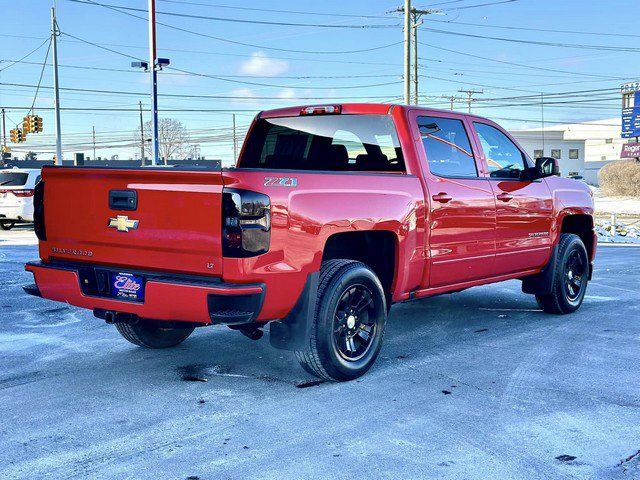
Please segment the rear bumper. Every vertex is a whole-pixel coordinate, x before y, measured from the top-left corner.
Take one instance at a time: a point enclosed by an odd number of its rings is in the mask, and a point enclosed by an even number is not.
[[[11,220],[19,222],[33,222],[33,207],[23,206],[4,206],[0,207],[0,219],[7,220]]]
[[[241,324],[255,322],[263,306],[266,289],[265,284],[234,284],[222,283],[219,279],[169,274],[160,274],[156,272],[136,272],[145,275],[145,302],[131,302],[87,293],[87,287],[82,285],[90,277],[94,266],[36,262],[31,262],[24,266],[26,270],[33,273],[36,284],[25,286],[24,290],[30,294],[103,313],[127,314],[150,320],[186,322],[200,324]]]

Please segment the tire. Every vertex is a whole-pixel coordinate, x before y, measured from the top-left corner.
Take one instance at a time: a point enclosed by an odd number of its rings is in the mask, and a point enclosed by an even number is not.
[[[387,317],[386,299],[382,285],[371,269],[361,262],[349,260],[330,260],[322,264],[319,281],[316,306],[310,338],[307,347],[294,353],[305,371],[322,379],[332,381],[348,381],[358,378],[368,371],[374,363],[382,346]]]
[[[143,347],[156,349],[173,347],[181,343],[188,338],[193,331],[195,327],[177,328],[166,328],[142,321],[135,324],[116,323],[115,325],[118,331],[125,339],[134,344]]]
[[[566,314],[576,311],[582,304],[586,291],[589,274],[589,258],[585,247],[580,237],[574,234],[561,234],[555,268],[552,281],[552,289],[550,294],[537,294],[536,299],[539,306],[545,313]]]
[[[15,226],[15,222],[13,221],[1,221],[0,223],[0,227],[1,229],[6,231],[10,230]]]

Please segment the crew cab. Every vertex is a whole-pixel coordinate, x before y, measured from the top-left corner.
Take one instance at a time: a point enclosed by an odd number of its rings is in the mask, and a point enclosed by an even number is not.
[[[33,221],[33,202],[34,188],[40,179],[40,169],[25,169],[15,167],[8,169],[0,169],[0,227],[3,230],[9,230],[13,228],[16,223],[29,223]]]
[[[518,278],[525,293],[534,294],[542,311],[563,315],[577,310],[584,298],[596,250],[591,193],[585,184],[558,176],[558,163],[552,158],[531,159],[505,130],[490,120],[476,116],[411,106],[376,104],[345,104],[285,108],[261,112],[253,121],[235,168],[208,170],[45,167],[35,191],[35,230],[39,239],[40,260],[26,264],[36,283],[25,287],[27,293],[93,310],[94,315],[114,324],[127,341],[150,348],[177,346],[197,327],[222,323],[256,340],[268,325],[271,345],[293,351],[307,372],[335,382],[357,378],[372,366],[380,350],[391,304]]]

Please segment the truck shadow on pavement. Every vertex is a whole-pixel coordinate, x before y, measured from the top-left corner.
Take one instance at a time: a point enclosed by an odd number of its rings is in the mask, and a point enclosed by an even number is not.
[[[391,311],[385,336],[385,344],[372,371],[382,375],[392,373],[400,360],[426,358],[435,353],[445,353],[454,346],[458,348],[465,343],[475,343],[520,333],[557,322],[559,317],[544,314],[537,306],[533,297],[515,292],[513,288],[484,289],[480,287],[474,290],[420,300],[394,306]],[[225,327],[217,326],[197,329],[189,339],[175,349],[150,351],[132,347],[116,354],[130,360],[144,358],[145,369],[151,367],[148,362],[155,363],[165,372],[171,370],[171,380],[205,383],[223,379],[247,380],[306,387],[310,381],[314,387],[320,383],[300,368],[292,352],[276,350],[270,346],[267,332],[261,340],[253,341]]]

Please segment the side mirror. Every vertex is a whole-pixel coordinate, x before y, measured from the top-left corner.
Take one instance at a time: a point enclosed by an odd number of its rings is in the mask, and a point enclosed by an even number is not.
[[[535,162],[535,170],[534,175],[538,178],[543,178],[551,176],[560,176],[560,171],[558,161],[557,159],[550,157],[538,157]]]

